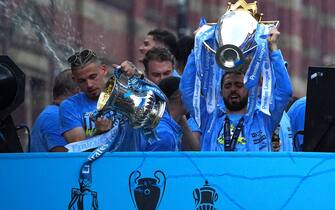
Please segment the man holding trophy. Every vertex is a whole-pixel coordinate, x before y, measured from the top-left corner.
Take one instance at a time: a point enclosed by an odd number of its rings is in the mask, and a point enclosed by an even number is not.
[[[195,47],[189,58],[181,80],[181,88],[183,101],[189,111],[196,120],[202,131],[201,144],[201,151],[271,151],[271,139],[273,132],[280,120],[283,112],[292,94],[292,88],[282,55],[277,45],[280,33],[277,29],[279,21],[261,21],[262,15],[258,13],[256,3],[247,3],[243,0],[239,0],[234,4],[228,3],[227,11],[216,24],[206,24],[203,20],[195,36]],[[263,79],[261,90],[261,104],[257,104],[258,82],[262,75]]]
[[[69,143],[65,146],[69,152],[76,152],[85,151],[106,145],[110,149],[105,149],[105,151],[173,151],[180,150],[180,140],[182,133],[182,129],[165,110],[167,98],[154,82],[145,79],[143,74],[129,61],[124,61],[119,65],[115,65],[110,78],[106,82],[107,67],[101,64],[93,51],[86,50],[74,54],[69,59],[74,77],[83,91],[63,102],[61,106],[61,118],[63,134]],[[146,72],[163,69],[171,73],[173,68],[174,58],[172,54],[166,48],[153,48],[146,54],[145,59]],[[171,135],[166,135],[170,131]]]

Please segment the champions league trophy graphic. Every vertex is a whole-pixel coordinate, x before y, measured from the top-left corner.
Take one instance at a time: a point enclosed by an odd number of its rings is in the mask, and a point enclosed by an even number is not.
[[[208,181],[206,179],[204,186],[199,189],[200,188],[198,188],[193,191],[193,195],[195,202],[196,210],[216,210],[219,208],[216,208],[214,204],[218,199],[218,195],[216,192],[216,190],[208,185]]]
[[[154,172],[154,178],[140,178],[142,174],[138,171],[134,171],[130,174],[129,179],[129,188],[132,200],[135,206],[139,210],[156,210],[158,207],[163,197],[166,185],[166,179],[165,175],[162,171],[158,170]]]

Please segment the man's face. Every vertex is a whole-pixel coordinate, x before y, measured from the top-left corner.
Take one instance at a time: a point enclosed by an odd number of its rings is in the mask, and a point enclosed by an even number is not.
[[[96,64],[97,63],[91,63],[83,68],[74,70],[72,71],[73,77],[75,82],[77,82],[81,90],[81,91],[85,92],[88,98],[95,100],[97,100],[102,90],[104,89],[105,85],[105,80],[104,78],[107,73],[107,70],[105,66]]]
[[[153,47],[157,47],[161,46],[164,47],[158,42],[154,41],[153,36],[151,35],[147,35],[143,42],[143,43],[138,49],[141,55],[141,57],[139,59],[140,62],[142,62],[145,55],[147,51],[153,48]]]
[[[172,76],[173,66],[171,62],[169,61],[162,61],[150,60],[148,64],[148,69],[146,69],[146,75],[147,79],[148,79],[157,85],[159,84],[159,82],[165,78]]]
[[[246,107],[247,105],[248,97],[248,93],[244,86],[243,80],[244,76],[243,74],[233,73],[228,73],[224,78],[221,91],[222,95],[226,108],[230,111],[239,111]]]

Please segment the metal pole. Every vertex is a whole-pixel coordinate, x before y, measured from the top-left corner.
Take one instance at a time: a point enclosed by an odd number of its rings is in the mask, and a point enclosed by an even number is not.
[[[187,27],[188,23],[188,0],[178,0],[178,5],[177,3],[178,8],[177,17],[177,31],[178,37],[181,37],[189,34],[187,33],[189,32]]]

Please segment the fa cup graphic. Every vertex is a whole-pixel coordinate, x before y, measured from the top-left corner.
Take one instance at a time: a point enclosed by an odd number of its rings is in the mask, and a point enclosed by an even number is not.
[[[218,199],[218,195],[216,192],[216,190],[209,185],[208,186],[208,182],[206,179],[204,186],[200,188],[195,189],[193,192],[193,198],[194,196],[196,210],[206,210],[204,209],[213,210],[217,210],[217,209],[214,204]]]

